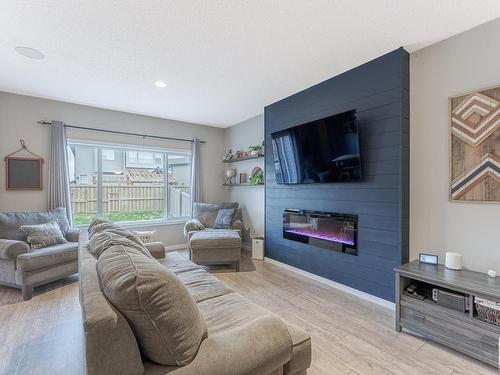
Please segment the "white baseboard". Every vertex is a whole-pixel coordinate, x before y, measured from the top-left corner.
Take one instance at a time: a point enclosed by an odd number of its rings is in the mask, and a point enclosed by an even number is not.
[[[343,291],[384,307],[395,311],[395,305],[394,303],[378,297],[372,295],[347,286],[320,276],[311,273],[286,264],[270,258],[265,257],[265,261],[276,265],[311,279]]]
[[[168,251],[173,251],[185,249],[187,248],[187,244],[176,244],[178,245],[174,245],[166,246],[165,249],[168,253]]]

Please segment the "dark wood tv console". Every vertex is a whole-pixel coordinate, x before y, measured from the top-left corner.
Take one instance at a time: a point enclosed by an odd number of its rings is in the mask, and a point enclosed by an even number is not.
[[[417,261],[413,261],[395,269],[396,285],[396,324],[395,329],[399,332],[404,329],[454,349],[500,369],[499,358],[500,326],[479,320],[473,302],[475,297],[500,302],[500,278],[491,278],[486,274],[466,270],[456,271],[448,269],[441,265],[422,264]],[[463,312],[439,305],[430,298],[422,300],[403,293],[412,284],[423,285],[422,290],[432,286],[465,295],[469,298],[471,308],[467,312]]]

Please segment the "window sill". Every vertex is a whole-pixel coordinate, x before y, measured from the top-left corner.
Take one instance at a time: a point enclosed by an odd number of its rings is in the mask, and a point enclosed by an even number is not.
[[[174,219],[166,221],[162,220],[130,222],[117,222],[116,224],[123,226],[125,228],[140,228],[155,227],[175,225],[182,225],[186,223],[191,218],[180,218],[178,219]],[[76,225],[75,228],[87,228],[89,225]]]

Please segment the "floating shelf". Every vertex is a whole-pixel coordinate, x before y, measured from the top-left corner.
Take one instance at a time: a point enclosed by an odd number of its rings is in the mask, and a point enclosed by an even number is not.
[[[231,187],[234,186],[261,186],[265,184],[263,183],[254,184],[248,183],[240,183],[228,184],[224,183],[223,186]]]
[[[223,163],[232,163],[247,160],[255,159],[259,158],[263,158],[265,156],[263,155],[253,155],[255,156],[250,156],[237,158],[233,158],[228,160],[223,160]]]

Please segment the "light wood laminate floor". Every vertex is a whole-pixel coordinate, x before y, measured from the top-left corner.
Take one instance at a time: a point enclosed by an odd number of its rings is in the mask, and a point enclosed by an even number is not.
[[[393,311],[374,304],[269,263],[245,258],[242,265],[242,272],[237,273],[226,267],[210,267],[210,271],[225,283],[241,294],[309,332],[313,345],[313,360],[308,375],[328,374],[359,375],[388,374],[462,375],[471,374],[497,374],[496,370],[481,363],[440,346],[405,333],[396,333],[393,328]],[[82,332],[77,277],[73,276],[37,289],[32,300],[22,303],[20,291],[0,286],[0,374],[60,374],[69,375],[82,373]]]

